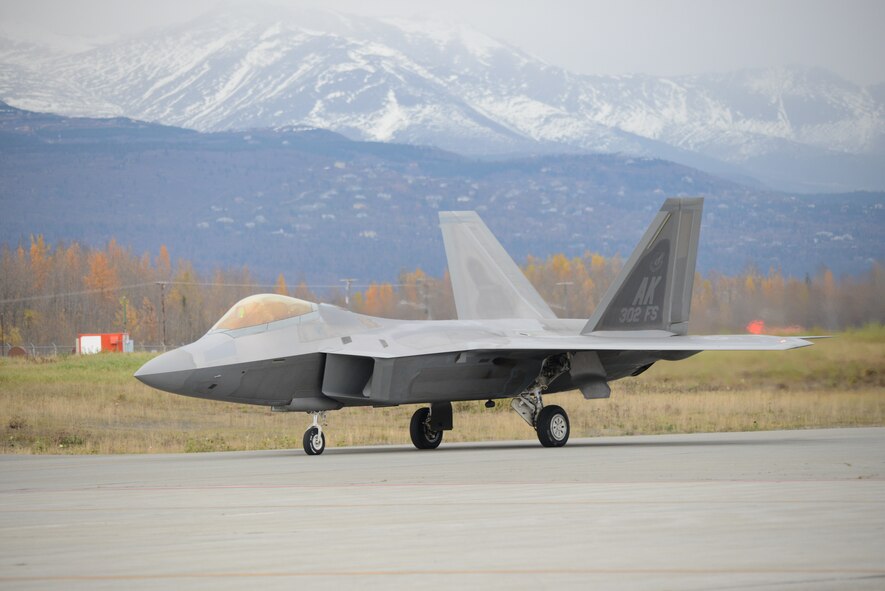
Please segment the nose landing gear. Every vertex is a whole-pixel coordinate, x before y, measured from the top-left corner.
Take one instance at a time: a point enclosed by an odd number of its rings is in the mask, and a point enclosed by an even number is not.
[[[303,438],[303,446],[307,455],[318,455],[322,454],[325,448],[325,437],[322,431],[322,426],[325,422],[326,412],[315,412],[311,413],[313,417],[313,425],[305,431]]]

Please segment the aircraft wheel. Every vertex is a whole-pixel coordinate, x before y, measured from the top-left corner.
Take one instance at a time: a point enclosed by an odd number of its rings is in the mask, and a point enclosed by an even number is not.
[[[318,455],[322,454],[325,448],[325,435],[316,427],[311,427],[305,431],[303,438],[303,445],[305,452],[309,455]]]
[[[425,407],[417,410],[413,415],[410,422],[410,434],[413,445],[418,449],[436,449],[440,444],[443,437],[443,431],[436,431],[429,428],[429,421],[430,409]]]
[[[566,411],[560,407],[555,405],[551,405],[543,408],[539,414],[536,423],[537,434],[540,442],[544,447],[561,447],[565,445],[568,439],[570,432],[570,426],[568,417]]]

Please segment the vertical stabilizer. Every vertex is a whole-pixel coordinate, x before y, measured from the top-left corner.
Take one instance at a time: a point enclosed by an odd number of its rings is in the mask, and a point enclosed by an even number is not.
[[[665,330],[677,334],[686,334],[687,332],[703,202],[702,198],[667,199],[618,276],[605,294],[582,332],[586,334],[597,331]]]
[[[457,312],[459,319],[555,318],[556,316],[475,212],[471,211],[440,212],[439,216]]]

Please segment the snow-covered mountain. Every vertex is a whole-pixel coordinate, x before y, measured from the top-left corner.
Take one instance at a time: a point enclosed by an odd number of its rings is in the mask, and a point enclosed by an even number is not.
[[[0,98],[18,107],[70,115],[119,115],[204,130],[305,126],[332,129],[355,139],[427,144],[474,155],[563,151],[619,152],[662,157],[718,172],[752,175],[778,186],[817,188],[885,188],[885,104],[881,85],[863,89],[819,68],[791,68],[672,78],[644,76],[583,76],[555,67],[466,27],[422,22],[372,19],[311,10],[251,13],[233,9],[134,39],[102,44],[90,49],[65,51],[0,37]]]

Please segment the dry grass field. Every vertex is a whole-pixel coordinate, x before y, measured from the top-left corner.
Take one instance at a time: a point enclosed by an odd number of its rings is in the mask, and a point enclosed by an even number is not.
[[[822,427],[885,425],[885,327],[873,326],[816,342],[815,346],[787,352],[704,353],[678,363],[660,362],[640,377],[614,382],[611,399],[586,401],[576,392],[548,396],[545,400],[567,408],[572,422],[572,437],[607,435],[791,429]],[[311,419],[303,413],[271,413],[269,409],[193,399],[151,390],[130,376],[150,355],[104,355],[30,360],[0,359],[0,453],[117,453],[188,452],[301,447],[301,435]],[[408,443],[408,422],[415,406],[381,409],[355,408],[329,413],[327,440],[330,447],[370,444]],[[534,433],[510,408],[505,400],[486,410],[481,401],[455,404],[455,430],[446,434],[446,441],[535,439]]]

